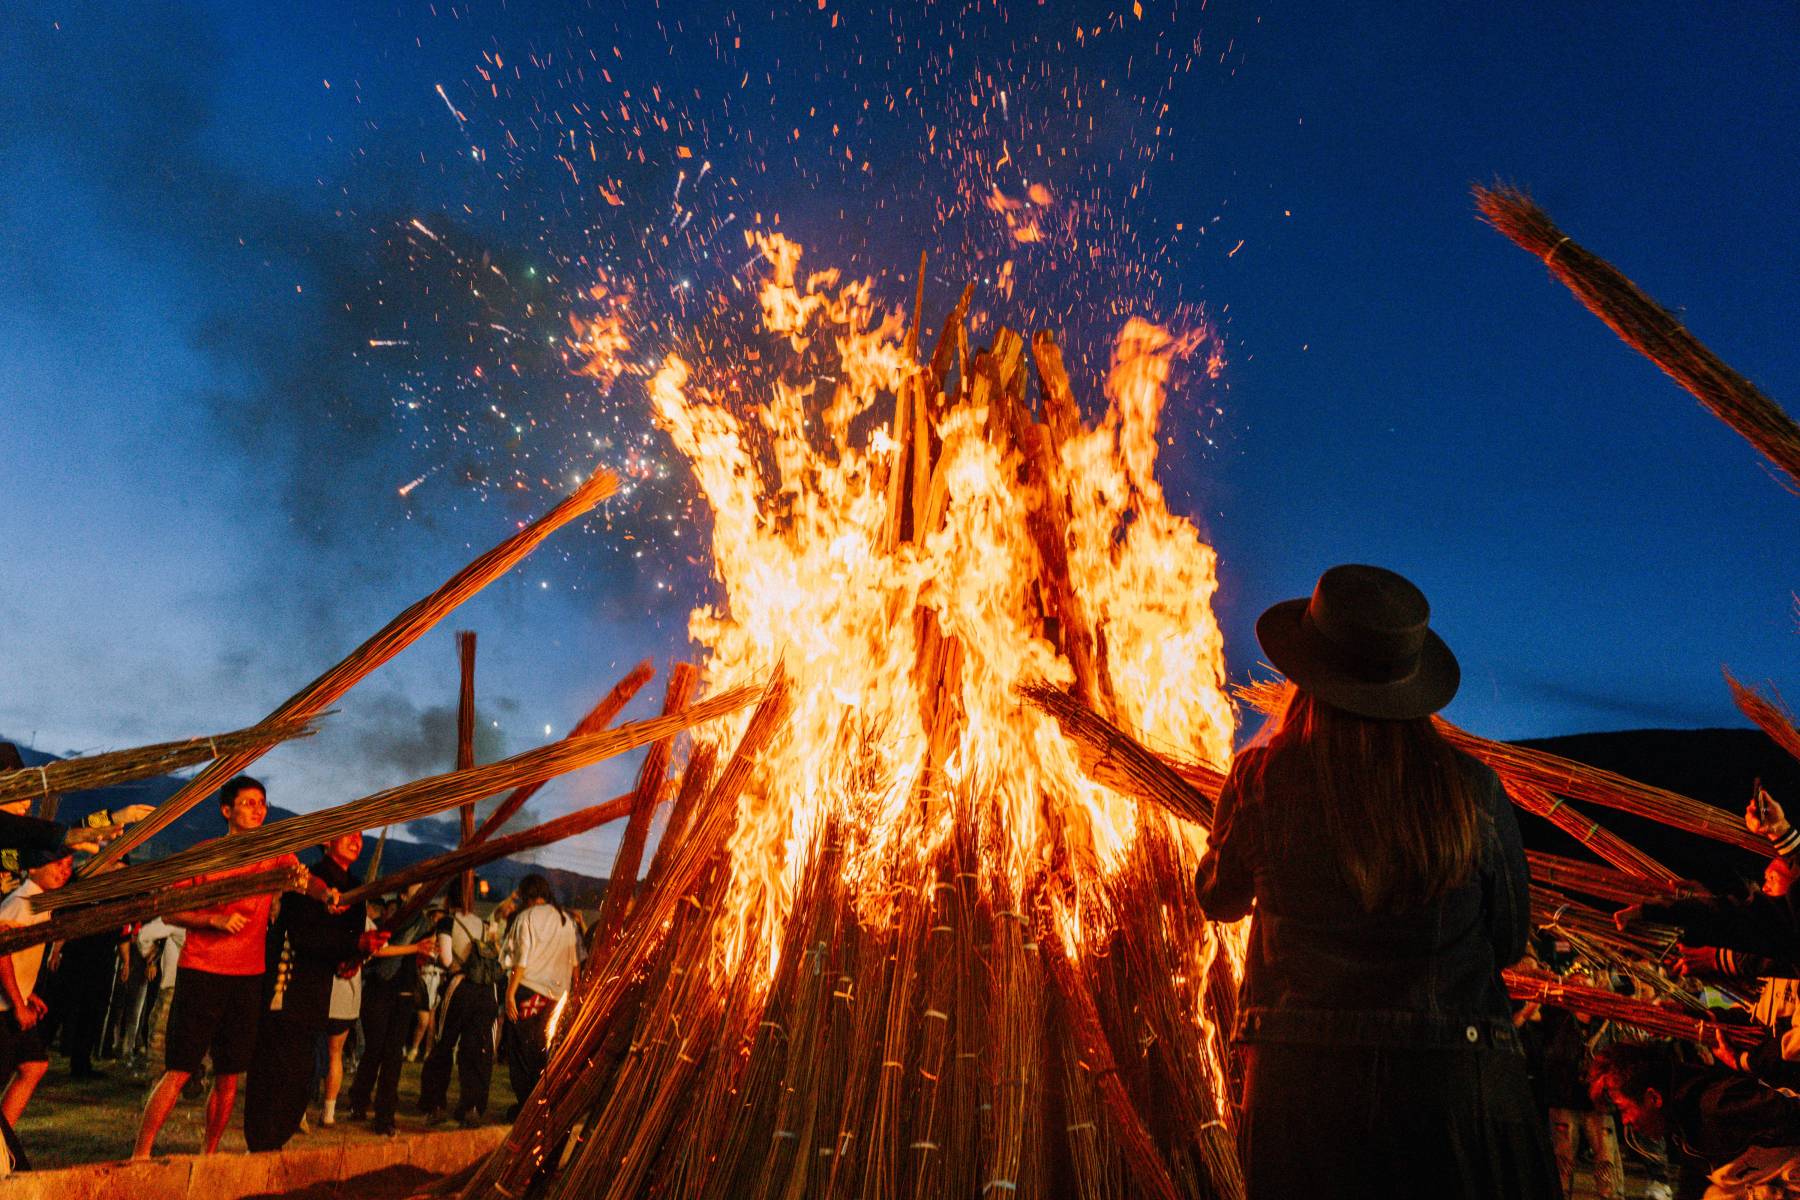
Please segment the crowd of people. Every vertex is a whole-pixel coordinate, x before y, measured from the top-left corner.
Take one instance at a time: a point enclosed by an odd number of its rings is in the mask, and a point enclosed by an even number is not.
[[[1324,573],[1311,595],[1275,605],[1257,621],[1258,641],[1290,684],[1283,709],[1232,762],[1195,884],[1208,919],[1251,922],[1236,1016],[1242,1092],[1237,1122],[1248,1200],[1412,1197],[1535,1200],[1572,1195],[1584,1152],[1594,1195],[1625,1196],[1624,1136],[1655,1194],[1686,1200],[1800,1200],[1800,836],[1775,799],[1760,791],[1744,815],[1749,830],[1768,839],[1771,861],[1760,889],[1741,899],[1708,896],[1626,906],[1614,916],[1622,930],[1644,920],[1678,928],[1681,942],[1665,961],[1607,959],[1612,951],[1555,942],[1556,922],[1533,921],[1529,872],[1513,807],[1497,774],[1447,741],[1432,718],[1456,693],[1461,673],[1416,586],[1382,568],[1346,565]],[[536,874],[485,918],[463,904],[421,908],[410,895],[347,906],[364,840],[357,832],[326,842],[296,890],[203,908],[172,909],[138,929],[0,956],[0,1127],[12,1162],[24,1162],[13,1129],[45,1071],[48,1029],[59,1023],[73,1073],[91,1073],[101,1047],[162,1068],[145,1104],[134,1153],[148,1157],[170,1112],[209,1072],[204,1150],[216,1151],[233,1116],[244,1076],[244,1139],[251,1150],[279,1149],[304,1126],[315,1094],[322,1125],[353,1118],[394,1133],[403,1062],[423,1057],[417,1105],[427,1124],[485,1119],[496,1055],[503,1056],[515,1096],[527,1096],[545,1068],[554,1016],[578,978],[586,931]],[[1501,970],[1525,959],[1584,988],[1591,1009],[1596,988],[1717,1001],[1711,1020],[1760,1023],[1760,1038],[1680,1043],[1586,1013],[1574,989],[1540,1006],[1513,1002]],[[45,920],[35,900],[69,881],[80,830],[0,810],[0,867],[17,872],[0,901],[0,927]],[[264,785],[240,776],[218,794],[226,839],[260,827],[268,809]],[[300,864],[291,855],[219,874]]]
[[[172,889],[169,910],[138,926],[0,955],[0,1126],[7,1170],[28,1167],[28,1150],[13,1132],[45,1073],[57,1033],[73,1078],[99,1077],[98,1059],[150,1084],[132,1153],[151,1156],[164,1124],[181,1100],[205,1098],[204,1153],[215,1152],[240,1107],[244,1140],[250,1150],[277,1150],[307,1126],[315,1099],[319,1124],[366,1120],[377,1134],[396,1132],[402,1063],[423,1060],[417,1107],[426,1127],[454,1120],[471,1127],[487,1119],[495,1055],[503,1056],[515,1096],[527,1096],[547,1062],[547,1021],[576,981],[587,933],[578,914],[561,909],[545,876],[533,874],[485,917],[457,901],[431,903],[407,919],[411,894],[347,906],[340,898],[364,881],[351,872],[365,850],[361,832],[334,837],[306,864],[289,855],[196,877],[194,883],[286,865],[303,866],[304,887],[201,908],[179,908],[180,888]],[[102,816],[93,835],[19,812],[1,811],[0,928],[48,920],[33,900],[68,883],[80,854],[149,810],[140,807]],[[257,829],[267,816],[267,790],[260,781],[240,775],[217,795],[225,838]],[[0,769],[18,752],[0,742]]]

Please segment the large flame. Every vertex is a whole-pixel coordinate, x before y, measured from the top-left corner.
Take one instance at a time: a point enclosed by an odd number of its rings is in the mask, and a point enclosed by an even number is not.
[[[930,865],[959,812],[978,827],[985,874],[1016,908],[1023,882],[1053,860],[1073,886],[1058,921],[1070,952],[1095,931],[1080,897],[1119,869],[1149,813],[1086,776],[1054,723],[1016,698],[1015,684],[1035,679],[1073,685],[1075,669],[1046,632],[1040,549],[1031,532],[1032,489],[1020,486],[1021,450],[992,427],[1006,418],[976,391],[950,407],[932,395],[899,313],[880,311],[868,281],[841,282],[835,270],[800,275],[801,247],[779,236],[753,236],[769,270],[759,295],[765,324],[801,356],[829,349],[831,362],[805,378],[779,379],[754,411],[754,429],[680,357],[670,356],[651,382],[655,417],[691,464],[713,515],[712,554],[723,601],[694,611],[689,632],[705,652],[705,683],[713,691],[768,677],[779,666],[791,678],[794,706],[785,734],[770,747],[741,803],[719,967],[773,977],[785,916],[823,828],[841,831],[843,869],[865,921],[882,922],[898,889],[930,886]],[[1170,512],[1155,475],[1160,419],[1172,363],[1197,343],[1135,318],[1118,334],[1100,422],[1061,441],[1056,469],[1067,491],[1067,574],[1104,646],[1098,667],[1117,722],[1151,746],[1217,765],[1230,759],[1234,717],[1224,690],[1222,639],[1212,611],[1216,557],[1190,522]],[[908,489],[903,440],[936,447]],[[894,508],[910,493],[912,532],[902,540]],[[1197,850],[1203,834],[1184,825],[1178,834]]]

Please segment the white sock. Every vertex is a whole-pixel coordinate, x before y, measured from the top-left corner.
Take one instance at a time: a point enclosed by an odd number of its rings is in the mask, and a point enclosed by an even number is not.
[[[335,1099],[328,1099],[323,1102],[323,1112],[322,1117],[325,1122],[332,1122],[335,1117]]]

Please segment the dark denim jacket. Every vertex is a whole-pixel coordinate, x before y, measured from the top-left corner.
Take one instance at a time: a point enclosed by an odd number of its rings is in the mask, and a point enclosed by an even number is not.
[[[1199,901],[1210,919],[1231,921],[1255,911],[1239,1008],[1240,1040],[1383,1046],[1514,1045],[1509,1004],[1499,970],[1523,956],[1529,932],[1528,874],[1515,815],[1497,775],[1470,757],[1463,760],[1487,810],[1479,866],[1470,880],[1434,905],[1402,914],[1366,913],[1340,873],[1322,821],[1305,819],[1314,796],[1298,782],[1286,779],[1278,757],[1263,775],[1266,796],[1240,801],[1239,789],[1246,777],[1253,779],[1267,749],[1240,753],[1221,794],[1210,847],[1198,872]],[[1260,815],[1273,806],[1294,806],[1293,833],[1277,845],[1265,838]]]

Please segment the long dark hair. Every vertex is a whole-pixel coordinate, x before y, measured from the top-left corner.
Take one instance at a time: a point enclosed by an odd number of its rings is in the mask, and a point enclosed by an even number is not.
[[[1482,807],[1459,756],[1429,719],[1381,720],[1361,717],[1333,707],[1294,688],[1268,743],[1263,775],[1279,762],[1282,776],[1317,798],[1303,819],[1322,821],[1329,842],[1336,847],[1343,877],[1368,913],[1403,911],[1431,904],[1468,880],[1475,868],[1482,837]],[[1300,814],[1271,811],[1269,827],[1280,837],[1287,820]]]

